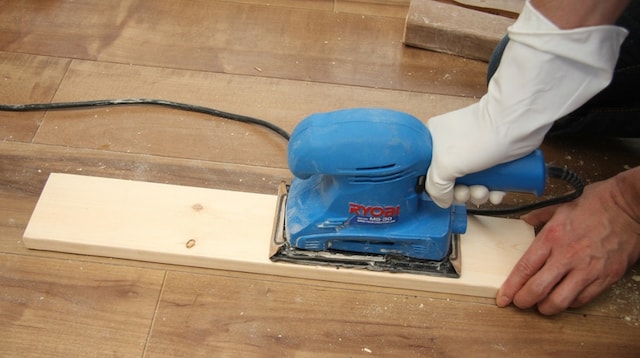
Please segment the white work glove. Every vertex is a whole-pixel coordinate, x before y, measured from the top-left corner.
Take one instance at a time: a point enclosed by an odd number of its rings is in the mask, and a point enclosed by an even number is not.
[[[455,185],[453,193],[454,202],[462,204],[469,202],[476,205],[480,205],[485,203],[488,201],[495,205],[500,204],[507,192],[502,191],[489,191],[488,188],[482,185],[473,185],[469,186],[465,185]]]
[[[627,34],[623,28],[611,25],[587,27],[569,30],[560,30],[527,2],[518,19],[508,30],[509,42],[505,49],[499,67],[490,81],[487,94],[477,103],[459,110],[431,118],[427,123],[433,142],[432,161],[427,174],[425,189],[440,207],[449,207],[453,201],[454,182],[456,178],[525,156],[538,147],[555,120],[575,110],[609,84],[618,56],[620,46]]]

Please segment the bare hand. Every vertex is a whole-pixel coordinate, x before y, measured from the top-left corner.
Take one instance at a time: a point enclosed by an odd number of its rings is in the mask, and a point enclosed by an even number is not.
[[[639,202],[628,199],[638,190],[626,190],[613,178],[586,187],[582,196],[573,202],[537,210],[522,217],[525,222],[537,227],[544,226],[523,256],[516,265],[498,292],[496,302],[498,306],[503,307],[513,302],[517,307],[525,309],[536,305],[541,314],[549,315],[556,314],[570,307],[579,307],[589,302],[622,277],[627,269],[637,261],[640,256],[640,222],[637,214]],[[638,170],[634,170],[637,179]]]

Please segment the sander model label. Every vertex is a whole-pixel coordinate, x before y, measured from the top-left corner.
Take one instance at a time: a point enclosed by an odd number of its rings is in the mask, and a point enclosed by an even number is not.
[[[350,219],[349,224],[377,225],[382,224],[392,224],[397,222],[400,214],[400,206],[369,206],[356,203],[349,203],[349,213],[354,216]]]

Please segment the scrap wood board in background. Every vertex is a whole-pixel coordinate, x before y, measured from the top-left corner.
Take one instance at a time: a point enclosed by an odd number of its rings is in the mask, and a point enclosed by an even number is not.
[[[342,269],[271,262],[268,258],[276,207],[277,195],[269,195],[96,177],[53,173],[49,177],[24,234],[24,243],[28,248],[228,270],[329,281],[487,297],[492,297],[533,238],[533,229],[522,221],[482,217],[470,217],[468,231],[461,239],[462,276],[457,279],[351,269]]]
[[[406,45],[434,51],[446,53],[483,61],[488,61],[497,44],[507,33],[507,28],[514,23],[514,19],[504,16],[492,14],[452,4],[440,2],[435,0],[412,0],[410,6],[405,25],[404,41]]]
[[[453,0],[457,3],[463,4],[469,6],[483,8],[493,10],[500,10],[516,14],[520,13],[523,7],[526,0]]]

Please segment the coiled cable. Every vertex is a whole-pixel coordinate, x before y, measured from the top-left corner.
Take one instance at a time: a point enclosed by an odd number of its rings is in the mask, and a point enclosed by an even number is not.
[[[549,206],[571,201],[579,197],[583,192],[585,185],[584,181],[574,172],[567,168],[549,165],[546,165],[548,177],[561,180],[573,187],[572,191],[564,195],[529,204],[508,208],[484,209],[479,209],[467,208],[467,213],[476,215],[493,216],[507,216],[517,214],[534,210]]]

